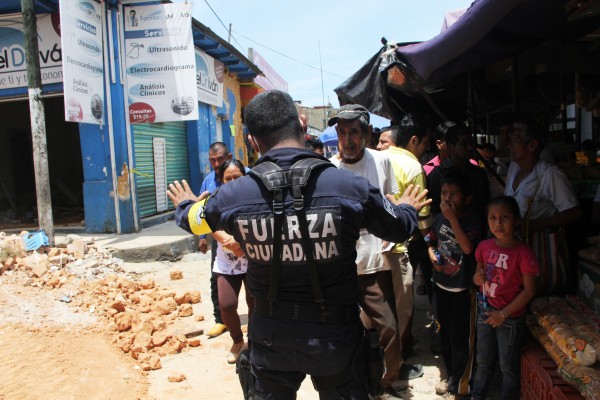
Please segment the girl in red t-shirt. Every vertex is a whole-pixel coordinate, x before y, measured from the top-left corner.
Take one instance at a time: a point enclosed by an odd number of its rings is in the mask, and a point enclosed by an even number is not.
[[[473,382],[472,399],[484,399],[487,391],[498,361],[502,374],[502,399],[519,399],[519,371],[520,349],[524,319],[525,307],[535,294],[535,284],[539,269],[536,257],[532,250],[518,239],[515,234],[520,224],[520,214],[518,205],[513,197],[502,196],[492,200],[487,207],[487,219],[490,231],[495,238],[483,241],[478,246],[475,253],[477,267],[473,280],[476,285],[480,287],[478,294],[477,347],[477,371]]]

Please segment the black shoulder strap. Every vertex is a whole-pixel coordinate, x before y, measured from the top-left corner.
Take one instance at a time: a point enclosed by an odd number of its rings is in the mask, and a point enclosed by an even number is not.
[[[306,158],[295,163],[289,169],[284,170],[272,162],[264,162],[251,169],[249,173],[260,180],[267,189],[273,193],[274,230],[273,235],[273,257],[272,261],[268,296],[271,303],[276,300],[278,281],[282,255],[282,235],[284,215],[283,190],[291,187],[294,200],[294,210],[297,215],[310,276],[311,284],[315,301],[323,303],[323,299],[313,252],[313,247],[310,241],[302,191],[314,170],[322,168],[333,167],[334,165],[328,161],[316,158]]]
[[[273,207],[274,219],[273,240],[272,261],[270,269],[270,275],[268,299],[271,304],[276,299],[279,277],[279,272],[282,255],[282,237],[284,213],[284,201],[283,190],[286,181],[284,172],[277,164],[270,162],[264,162],[250,169],[249,174],[259,179],[267,189],[273,193]]]
[[[317,169],[331,167],[335,167],[330,161],[316,158],[307,158],[298,161],[288,169],[284,170],[274,163],[269,161],[263,162],[252,168],[248,173],[259,179],[268,190],[273,191],[277,189],[282,189],[297,185],[305,187],[312,172]]]

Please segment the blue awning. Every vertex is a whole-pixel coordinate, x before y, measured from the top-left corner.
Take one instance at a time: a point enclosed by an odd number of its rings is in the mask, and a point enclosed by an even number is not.
[[[36,14],[49,13],[53,12],[58,11],[59,7],[59,0],[35,0],[35,8]],[[0,3],[0,14],[10,14],[21,13],[21,0],[2,0]]]

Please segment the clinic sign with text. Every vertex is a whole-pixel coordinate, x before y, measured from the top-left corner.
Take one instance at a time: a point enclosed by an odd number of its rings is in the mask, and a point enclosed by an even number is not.
[[[104,82],[102,17],[100,4],[92,0],[83,0],[75,2],[60,1],[61,38],[63,58],[65,120],[74,122],[104,124]]]
[[[11,16],[0,19],[0,89],[27,87],[27,69],[25,55],[25,41],[23,31],[23,21],[21,16]],[[40,69],[43,84],[58,83],[63,81],[61,44],[60,35],[60,24],[58,12],[51,14],[42,14],[37,16],[38,41]]]
[[[147,6],[127,5],[123,7],[124,18],[125,64],[127,79],[128,110],[130,123],[138,123],[194,120],[198,120],[198,96],[195,84],[197,75],[191,22],[192,3],[148,5]]]
[[[217,60],[201,51],[196,49],[195,53],[196,69],[196,83],[197,87],[198,101],[218,107],[221,107],[223,102],[224,80],[225,69],[223,63]]]

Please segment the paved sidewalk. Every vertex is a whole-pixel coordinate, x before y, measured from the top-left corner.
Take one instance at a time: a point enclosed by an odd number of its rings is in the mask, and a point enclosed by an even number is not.
[[[186,254],[195,252],[197,248],[197,238],[176,226],[175,221],[171,220],[143,229],[139,232],[127,234],[121,234],[57,233],[54,238],[57,245],[67,243],[79,237],[84,239],[93,240],[112,252],[114,256],[128,262],[173,261],[179,260]]]

